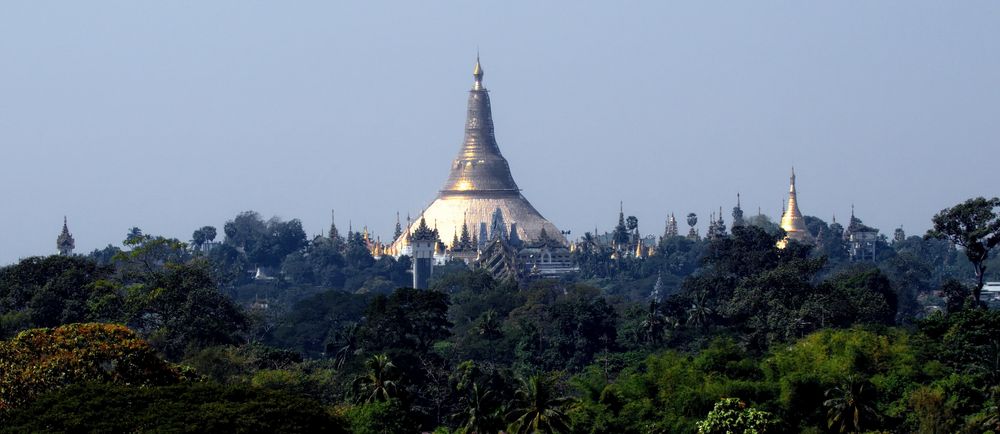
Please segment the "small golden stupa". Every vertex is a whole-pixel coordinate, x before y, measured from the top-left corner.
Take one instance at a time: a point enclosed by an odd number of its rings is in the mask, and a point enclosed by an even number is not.
[[[798,208],[796,188],[796,175],[792,167],[788,202],[780,221],[780,226],[786,233],[786,237],[777,243],[778,248],[784,248],[787,244],[788,240],[795,240],[802,243],[808,243],[812,241],[812,237],[807,228],[802,214]]]

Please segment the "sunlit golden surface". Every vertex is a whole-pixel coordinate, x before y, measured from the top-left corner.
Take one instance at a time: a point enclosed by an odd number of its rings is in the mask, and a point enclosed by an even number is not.
[[[797,204],[797,196],[795,182],[795,174],[793,169],[790,181],[790,186],[788,202],[784,213],[781,218],[780,226],[786,233],[786,238],[777,243],[778,248],[784,248],[787,244],[787,239],[793,239],[802,242],[810,242],[811,238],[802,215]]]
[[[468,195],[454,195],[440,196],[427,207],[422,214],[429,226],[437,226],[441,240],[450,245],[456,233],[460,234],[463,222],[468,222],[470,234],[474,233],[478,234],[480,223],[484,223],[489,227],[494,209],[500,209],[507,224],[516,223],[518,235],[522,240],[536,240],[543,227],[548,236],[566,243],[565,239],[555,225],[548,221],[520,194],[503,197],[490,198],[473,192]],[[409,230],[415,229],[421,216],[415,216]],[[394,246],[401,245],[401,240],[396,240]]]

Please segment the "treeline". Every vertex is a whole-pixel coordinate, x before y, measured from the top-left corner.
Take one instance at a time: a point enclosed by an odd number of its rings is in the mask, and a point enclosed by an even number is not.
[[[737,227],[724,237],[702,242],[675,237],[662,240],[658,254],[644,260],[584,258],[610,274],[583,270],[582,276],[527,282],[500,281],[455,263],[436,269],[431,291],[405,288],[407,259],[364,259],[358,235],[299,238],[294,223],[244,213],[225,226],[226,239],[208,251],[132,230],[120,250],[90,257],[30,258],[0,270],[0,418],[6,431],[110,431],[167,430],[247,432],[563,432],[567,433],[786,432],[981,432],[999,429],[1000,315],[976,301],[979,279],[950,280],[949,267],[976,265],[977,277],[988,276],[993,258],[968,254],[981,247],[988,253],[1000,239],[999,202],[976,199],[941,212],[926,239],[914,237],[884,246],[884,256],[871,263],[842,262],[816,247],[791,243],[782,250],[775,245],[784,235],[762,224]],[[273,279],[252,279],[251,268],[278,267]],[[210,231],[202,227],[199,241],[211,243]]]
[[[350,231],[342,236],[333,224],[329,234],[308,239],[298,219],[284,221],[276,217],[265,220],[256,212],[247,210],[223,225],[223,240],[217,243],[218,230],[213,226],[204,226],[194,231],[189,243],[157,236],[144,235],[140,228],[131,228],[120,248],[112,244],[87,255],[102,265],[120,267],[129,255],[150,266],[168,263],[185,263],[194,259],[205,259],[216,285],[238,301],[246,301],[255,297],[276,297],[287,303],[293,302],[303,296],[323,290],[338,289],[350,292],[389,292],[394,288],[407,285],[411,278],[407,273],[411,265],[408,257],[394,258],[388,255],[375,259],[369,251],[363,233]]]
[[[610,293],[636,298],[648,295],[648,289],[659,279],[665,293],[677,292],[685,278],[701,270],[702,259],[711,241],[707,238],[691,239],[685,236],[661,237],[652,256],[637,258],[631,255],[612,255],[614,248],[597,242],[592,234],[588,233],[583,236],[581,247],[574,256],[581,269],[578,277]],[[897,286],[906,292],[899,310],[909,316],[920,316],[919,310],[928,305],[943,305],[943,300],[933,299],[933,292],[950,279],[961,280],[971,285],[972,268],[963,251],[949,240],[932,237],[912,236],[891,240],[883,234],[874,239],[875,258],[856,261],[865,264],[874,264]],[[850,243],[841,236],[844,229],[839,223],[830,224],[817,217],[805,216],[807,227],[817,243],[810,251],[810,256],[824,259],[823,267],[817,273],[817,278],[824,278],[857,266],[849,255]],[[747,219],[745,225],[761,229],[773,236],[780,236],[782,230],[765,216],[761,215]],[[1000,258],[992,256],[987,259],[986,268],[992,280],[1000,280]],[[916,296],[932,297],[917,304]],[[854,224],[864,226],[860,218],[853,217]]]

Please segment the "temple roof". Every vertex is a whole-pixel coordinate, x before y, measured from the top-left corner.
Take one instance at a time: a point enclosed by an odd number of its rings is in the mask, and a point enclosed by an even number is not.
[[[435,229],[430,229],[426,224],[425,218],[422,217],[419,222],[418,226],[410,233],[410,241],[438,241],[438,231]]]
[[[75,246],[75,241],[68,229],[67,219],[64,215],[64,224],[61,232],[56,241],[57,249],[61,251],[66,250],[72,250]]]

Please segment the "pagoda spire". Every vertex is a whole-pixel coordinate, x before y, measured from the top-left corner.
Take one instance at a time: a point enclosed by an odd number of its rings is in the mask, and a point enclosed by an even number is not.
[[[737,193],[737,203],[735,207],[732,212],[733,220],[732,226],[733,228],[744,225],[744,221],[743,218],[744,214],[741,205],[741,200],[740,195],[741,194]]]
[[[459,237],[459,242],[462,248],[466,249],[471,248],[474,243],[470,237],[470,234],[468,226],[467,221],[463,221],[460,238]]]
[[[665,232],[665,237],[673,237],[679,235],[677,222],[674,213],[671,213],[667,221]]]
[[[399,238],[402,234],[402,229],[400,221],[400,214],[397,210],[396,215],[396,221],[394,231],[394,240]]]
[[[335,210],[331,210],[331,224],[329,232],[329,238],[331,239],[335,239],[340,237],[339,232],[336,226],[335,221]]]
[[[793,166],[790,178],[789,194],[787,204],[784,208],[780,223],[780,227],[785,230],[787,235],[785,240],[780,241],[778,246],[783,248],[787,239],[794,239],[801,242],[809,242],[811,238],[802,215],[797,204],[796,177]]]
[[[484,74],[484,72],[481,66],[478,51],[477,52],[476,62],[473,71],[474,81],[473,90],[486,90],[482,85],[482,81]]]
[[[449,177],[441,191],[441,195],[466,195],[474,191],[482,191],[495,194],[519,194],[519,190],[511,175],[508,163],[500,152],[494,133],[494,128],[488,91],[483,86],[483,69],[477,56],[476,64],[473,70],[474,84],[469,94],[464,143],[452,164],[452,169]]]
[[[56,241],[58,251],[60,255],[72,255],[73,251],[75,248],[75,241],[68,229],[67,217],[64,215],[64,224],[61,232]]]

